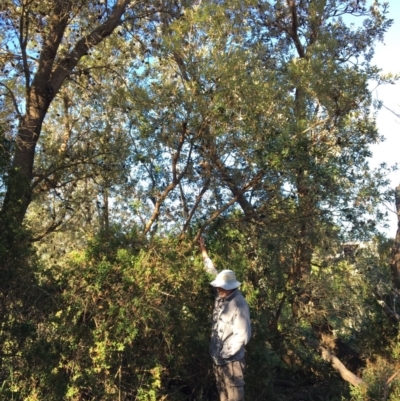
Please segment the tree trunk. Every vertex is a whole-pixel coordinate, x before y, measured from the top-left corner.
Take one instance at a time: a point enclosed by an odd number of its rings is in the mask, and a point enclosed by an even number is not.
[[[398,221],[397,234],[396,232],[395,242],[392,251],[392,255],[390,267],[391,267],[393,286],[398,290],[400,290],[400,185],[395,188],[395,197],[396,209]]]
[[[47,98],[33,88],[32,88],[28,102],[29,106],[26,115],[20,121],[17,139],[17,144],[14,156],[11,173],[7,184],[7,190],[3,205],[1,216],[1,221],[6,228],[10,225],[5,221],[12,222],[13,226],[18,227],[21,225],[27,209],[31,201],[32,193],[31,183],[33,170],[35,151],[36,146],[41,130],[44,117],[50,104],[50,97]]]

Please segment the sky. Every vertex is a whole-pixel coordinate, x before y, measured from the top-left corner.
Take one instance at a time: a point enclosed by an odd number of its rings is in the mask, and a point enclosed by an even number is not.
[[[372,147],[373,157],[371,161],[371,166],[375,167],[385,162],[389,165],[393,165],[399,162],[399,170],[390,174],[391,186],[394,188],[400,184],[400,118],[396,116],[384,107],[379,112],[377,118],[377,124],[380,134],[384,136],[386,140]],[[394,19],[394,23],[387,33],[383,43],[378,43],[375,50],[374,62],[381,68],[384,73],[400,73],[400,0],[388,0],[389,6],[389,18]],[[400,115],[400,81],[393,85],[387,85],[381,86],[373,91],[373,96],[382,101],[384,105]],[[388,236],[394,237],[397,229],[397,218],[394,201],[388,206],[389,210],[389,229],[385,231]]]

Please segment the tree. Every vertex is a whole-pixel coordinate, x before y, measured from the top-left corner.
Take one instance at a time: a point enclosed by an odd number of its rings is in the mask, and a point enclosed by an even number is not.
[[[14,116],[19,120],[15,139],[16,143],[11,172],[7,182],[7,191],[2,204],[1,219],[3,227],[10,227],[14,224],[21,225],[32,196],[31,181],[33,177],[34,158],[44,119],[51,104],[60,91],[66,79],[70,78],[82,58],[88,55],[90,51],[113,32],[122,22],[130,1],[123,0],[112,3],[101,3],[64,1],[55,3],[47,2],[36,3],[31,1],[19,3],[10,1],[2,4],[2,26],[7,34],[2,39],[3,47],[7,49],[2,61],[3,72],[7,72],[2,84],[7,90],[8,100],[15,105]]]

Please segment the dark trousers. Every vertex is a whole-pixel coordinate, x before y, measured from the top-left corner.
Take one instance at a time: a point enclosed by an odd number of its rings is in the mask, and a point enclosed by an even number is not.
[[[244,371],[245,367],[244,358],[243,360],[230,362],[224,365],[214,365],[214,371],[216,379],[217,387],[220,397],[220,401],[244,401]]]

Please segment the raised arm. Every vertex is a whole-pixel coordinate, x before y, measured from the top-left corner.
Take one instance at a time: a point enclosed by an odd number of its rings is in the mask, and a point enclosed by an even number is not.
[[[199,248],[203,258],[204,266],[205,271],[208,273],[217,275],[218,273],[212,261],[209,257],[206,248],[204,239],[201,235],[198,241],[199,247]]]

